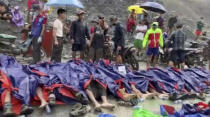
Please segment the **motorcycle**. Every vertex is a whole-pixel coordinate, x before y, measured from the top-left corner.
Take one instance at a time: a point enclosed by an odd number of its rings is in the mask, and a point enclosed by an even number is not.
[[[18,38],[15,36],[4,34],[0,34],[0,53],[4,53],[11,54],[13,55],[14,53],[14,55],[19,54],[20,54],[20,48],[19,50],[15,43],[15,40]]]
[[[136,49],[134,46],[128,46],[130,45],[126,46],[127,47],[123,48],[122,53],[122,59],[125,64],[127,64],[131,65],[131,66],[134,70],[138,70],[139,68],[139,63],[135,55],[136,55],[137,50]],[[115,57],[113,53],[113,49],[110,36],[108,35],[105,40],[104,47],[104,52],[103,54],[105,59],[114,60],[115,60],[116,57]]]
[[[29,37],[31,37],[30,34],[24,33],[25,37],[26,36],[25,40],[21,43],[17,45],[16,43],[15,45],[15,40],[16,42],[17,37],[10,35],[4,34],[0,34],[0,53],[3,53],[15,56],[17,55],[21,55],[22,54],[24,56],[31,54],[31,53],[33,50],[32,46],[31,48],[32,43],[32,39]],[[46,57],[47,55],[43,47],[41,47],[41,57],[42,59]]]
[[[187,44],[187,48],[185,48],[184,52],[185,60],[185,64],[189,67],[197,66],[201,66],[201,67],[205,66],[205,62],[204,64],[205,61],[203,55],[203,49],[202,45],[196,42],[190,42]],[[160,57],[160,62],[163,63],[168,64],[170,59],[171,50],[167,48],[163,49],[165,50],[161,49],[160,50],[160,54],[159,59]],[[178,65],[181,63],[176,63],[174,64]],[[170,49],[170,46],[169,47]]]

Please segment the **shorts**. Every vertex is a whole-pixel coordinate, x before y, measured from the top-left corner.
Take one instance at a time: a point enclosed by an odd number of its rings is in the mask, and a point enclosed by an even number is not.
[[[72,47],[72,51],[84,51],[86,47],[85,44],[73,44]]]
[[[210,46],[208,49],[208,58],[206,59],[210,60]]]
[[[197,35],[195,36],[199,36],[203,33],[201,31],[197,30],[196,30],[195,34]]]
[[[143,40],[137,39],[135,39],[134,42],[134,47],[138,49],[141,49],[142,48],[142,44]]]
[[[159,48],[148,48],[147,52],[147,56],[158,56],[159,54]]]
[[[184,63],[185,61],[185,51],[183,50],[172,50],[170,58],[170,60],[174,62],[175,63]]]
[[[101,96],[106,96],[106,89],[104,87],[94,80],[94,81],[91,82],[87,88],[88,89],[91,91],[92,91],[93,94],[96,99],[101,98]]]

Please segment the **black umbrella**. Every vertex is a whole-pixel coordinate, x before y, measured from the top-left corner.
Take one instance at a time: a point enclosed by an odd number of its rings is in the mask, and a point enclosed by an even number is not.
[[[147,2],[143,3],[140,5],[142,9],[143,8],[146,10],[160,13],[162,14],[166,13],[167,10],[166,10],[164,6],[156,2]]]

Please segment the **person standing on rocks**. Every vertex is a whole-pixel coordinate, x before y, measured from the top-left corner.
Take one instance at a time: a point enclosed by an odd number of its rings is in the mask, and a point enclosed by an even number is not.
[[[119,21],[118,23],[118,18],[114,17],[110,18],[110,21],[113,26],[115,26],[113,41],[114,41],[114,52],[116,55],[116,60],[117,64],[122,64],[122,53],[125,43],[123,28],[120,23]]]
[[[60,62],[61,62],[62,53],[63,47],[63,35],[64,37],[63,31],[64,27],[63,20],[67,19],[66,18],[66,10],[61,8],[57,10],[57,14],[58,16],[56,20],[54,21],[53,28],[53,50],[52,54],[51,61]]]
[[[33,64],[34,64],[38,63],[41,59],[41,47],[42,37],[44,33],[47,22],[47,19],[43,13],[41,8],[39,7],[37,7],[38,14],[34,20],[32,24],[32,29],[31,33],[32,37],[33,55]]]
[[[84,16],[85,12],[81,10],[80,9],[77,13],[78,19],[79,20],[77,20],[72,23],[70,36],[71,36],[72,50],[73,51],[72,54],[73,59],[77,58],[76,57],[76,52],[80,52],[80,58],[83,59],[84,59],[84,52],[86,48],[86,37],[89,41],[90,37],[89,32],[87,25],[88,24],[85,24],[84,20]]]
[[[196,37],[195,40],[196,40],[201,36],[204,25],[203,20],[205,19],[202,17],[201,16],[200,21],[197,22],[197,28],[195,33]]]

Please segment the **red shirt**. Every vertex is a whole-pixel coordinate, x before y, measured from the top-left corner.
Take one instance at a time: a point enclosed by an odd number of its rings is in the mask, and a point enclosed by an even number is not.
[[[92,34],[96,31],[94,31],[95,29],[94,28],[96,27],[92,26],[90,29],[90,33]]]
[[[39,4],[39,1],[37,0],[28,0],[27,4],[28,8],[28,10],[31,10],[33,4]]]
[[[44,15],[39,15],[41,14],[37,15],[34,21],[34,23],[38,23],[39,19],[44,16],[43,24],[47,24],[47,17]]]

